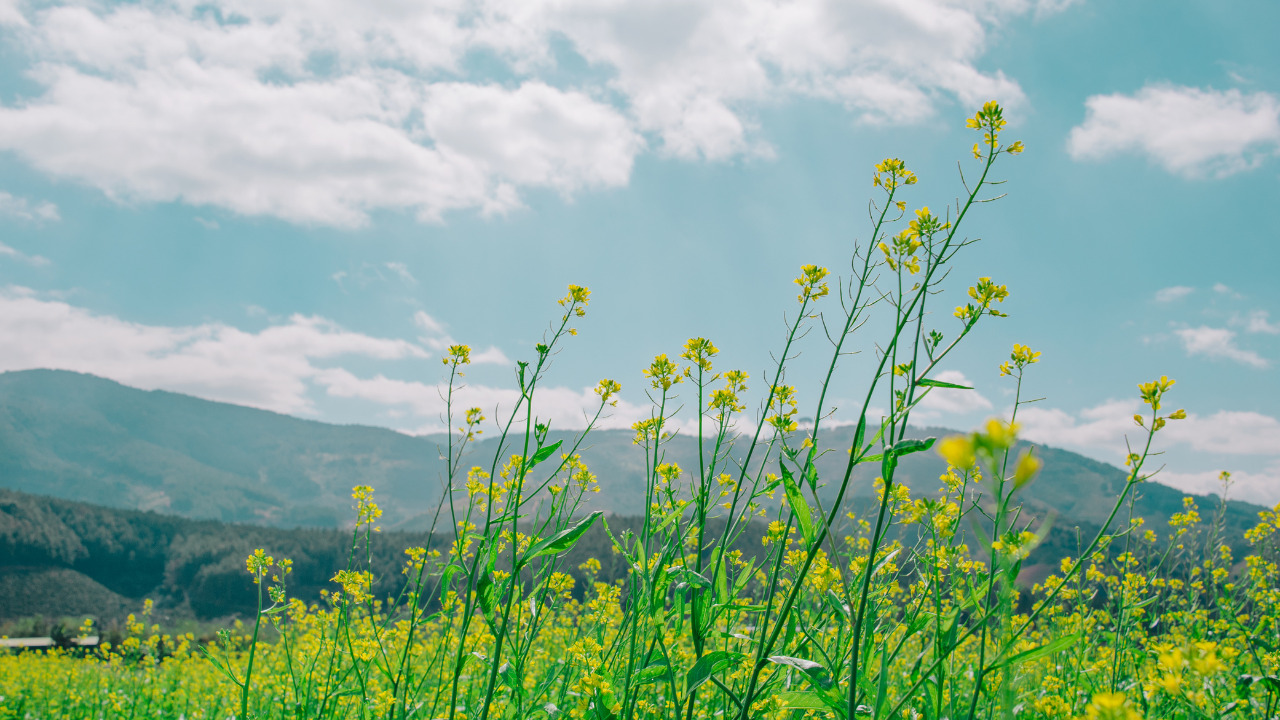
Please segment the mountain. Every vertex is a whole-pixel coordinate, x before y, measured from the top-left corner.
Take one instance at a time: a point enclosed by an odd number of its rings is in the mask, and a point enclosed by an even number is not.
[[[439,501],[445,464],[440,455],[441,437],[414,437],[381,428],[333,425],[162,391],[142,391],[94,376],[63,371],[35,370],[0,374],[0,487],[123,509],[153,510],[183,517],[283,527],[341,527],[352,521],[350,488],[359,484],[374,486],[384,511],[384,526],[425,531]],[[1045,464],[1041,475],[1022,492],[1028,510],[1040,516],[1057,515],[1059,525],[1097,525],[1104,521],[1126,477],[1121,469],[1063,450],[1039,445],[1036,451]],[[588,507],[626,516],[643,512],[645,457],[628,430],[593,431],[579,454],[598,477],[603,492],[587,495]],[[854,428],[846,427],[822,432],[820,447],[834,448],[817,462],[823,500],[829,502],[842,475]],[[916,494],[936,492],[945,462],[933,452],[904,457],[896,478]],[[1134,512],[1158,526],[1181,507],[1182,492],[1154,483],[1141,486]],[[855,511],[867,509],[879,464],[859,466],[851,479],[850,503]],[[698,467],[696,439],[679,435],[664,446],[665,459],[689,470]],[[499,441],[486,433],[462,464],[489,466]],[[1232,501],[1226,510],[1231,527],[1251,524],[1259,507]],[[914,428],[914,436],[953,434],[949,429]],[[551,433],[568,447],[575,441],[572,432]]]
[[[423,510],[438,496],[435,443],[385,429],[330,425],[164,391],[142,391],[94,376],[62,371],[36,370],[0,374],[0,486],[120,508],[162,511],[186,517],[287,526],[340,526],[349,514],[351,486],[368,483],[408,507]]]

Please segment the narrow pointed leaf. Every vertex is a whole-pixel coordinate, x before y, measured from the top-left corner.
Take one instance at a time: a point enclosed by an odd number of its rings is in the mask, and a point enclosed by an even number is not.
[[[560,448],[562,444],[562,440],[558,440],[550,445],[537,450],[526,467],[526,470],[532,469],[535,466],[546,460]]]
[[[811,544],[813,536],[813,529],[812,512],[800,489],[796,483],[790,471],[783,465],[781,467],[785,492],[789,503],[798,521],[807,546]]]
[[[1056,638],[1045,644],[1016,654],[995,663],[990,667],[993,670],[1006,666],[1014,666],[1035,660],[1072,647],[1081,637],[1081,633],[1075,633]]]
[[[915,383],[919,386],[966,390],[972,390],[972,387],[945,382],[926,378],[918,378]]]
[[[561,531],[550,537],[542,540],[531,546],[520,562],[521,567],[536,558],[541,556],[561,553],[571,549],[592,524],[603,515],[603,511],[597,510],[574,526]]]

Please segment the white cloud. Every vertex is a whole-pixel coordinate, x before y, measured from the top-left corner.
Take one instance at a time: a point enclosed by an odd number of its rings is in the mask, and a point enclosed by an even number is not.
[[[445,333],[444,329],[442,325],[427,313],[424,311],[416,311],[413,317],[414,323],[425,331],[434,335],[440,335]]]
[[[1134,438],[1147,432],[1134,424],[1133,416],[1138,413],[1149,420],[1149,409],[1139,399],[1118,401],[1112,400],[1080,411],[1076,416],[1060,409],[1031,406],[1020,410],[1019,419],[1023,436],[1032,440],[1059,447],[1072,447],[1113,452],[1117,458],[1123,459],[1125,434]],[[1197,452],[1236,455],[1280,456],[1280,422],[1277,418],[1250,411],[1220,411],[1207,416],[1191,413],[1183,420],[1170,420],[1157,438],[1165,443],[1175,443]]]
[[[1186,286],[1172,286],[1161,289],[1155,293],[1155,301],[1165,303],[1176,301],[1194,292],[1195,288]]]
[[[9,350],[0,357],[0,372],[40,368],[53,368],[93,374],[143,389],[162,389],[289,414],[315,414],[317,395],[366,401],[381,416],[396,419],[408,433],[440,432],[446,385],[388,378],[382,373],[362,378],[339,363],[344,358],[385,361],[431,357],[421,346],[399,339],[378,338],[347,330],[321,317],[295,315],[252,333],[219,323],[184,326],[145,325],[94,313],[22,287],[0,288],[0,340]],[[592,388],[543,387],[536,393],[535,412],[540,420],[562,429],[581,429],[600,403]],[[454,393],[458,408],[481,407],[493,422],[496,410],[510,412],[519,396],[518,389],[466,384]],[[620,399],[616,407],[607,408],[599,427],[628,427],[652,410]],[[473,363],[509,363],[500,350],[493,348],[472,355]],[[415,317],[420,328],[438,335],[442,327],[424,312]],[[266,310],[250,305],[245,311],[260,318]]]
[[[22,27],[28,25],[20,7],[22,0],[0,0],[0,26],[10,25]]]
[[[34,203],[26,198],[17,197],[5,191],[0,191],[0,216],[8,216],[19,220],[36,222],[61,220],[56,204],[47,201]]]
[[[1275,153],[1280,143],[1280,100],[1264,91],[1245,95],[1238,90],[1216,91],[1164,84],[1146,86],[1132,96],[1118,94],[1093,96],[1086,99],[1086,120],[1070,132],[1068,151],[1075,159],[1098,159],[1122,152],[1137,152],[1145,154],[1169,172],[1189,177],[1224,176],[1256,167],[1264,157]]]
[[[976,390],[963,390],[943,388],[932,388],[916,409],[914,415],[917,420],[926,422],[950,415],[963,415],[993,408],[991,401]],[[939,381],[972,387],[974,386],[960,371],[949,370],[936,373],[931,378]]]
[[[1112,401],[1079,411],[1078,417],[1060,409],[1042,407],[1036,404],[1019,410],[1018,422],[1022,429],[1022,435],[1027,439],[1057,447],[1088,448],[1092,453],[1112,454],[1116,459],[1123,459],[1125,449],[1124,438],[1126,433],[1132,434],[1136,428],[1131,417],[1142,408],[1139,400]]]
[[[0,17],[31,62],[30,77],[43,91],[0,110],[0,145],[49,175],[80,180],[122,201],[179,201],[303,223],[355,226],[377,211],[409,211],[428,221],[459,208],[501,213],[519,206],[525,188],[550,188],[565,195],[628,183],[636,155],[651,147],[674,157],[717,160],[771,153],[752,120],[756,110],[804,96],[843,104],[862,122],[919,122],[953,101],[970,107],[993,97],[1017,105],[1024,94],[1004,73],[978,70],[990,28],[1017,14],[1061,11],[1071,0],[919,0],[915,2],[792,0],[450,0],[430,3],[344,3],[273,0],[170,0],[113,6],[72,2],[26,10],[13,0],[0,0]],[[466,60],[480,53],[507,65],[487,74],[472,70]],[[583,73],[557,63],[565,53],[576,53],[590,68]]]
[[[1269,312],[1262,310],[1255,310],[1248,315],[1245,324],[1245,332],[1252,333],[1280,334],[1280,324],[1272,323],[1269,320]]]
[[[1274,464],[1262,472],[1231,471],[1230,484],[1227,494],[1229,499],[1249,501],[1269,507],[1273,507],[1280,502],[1280,464]],[[1165,470],[1157,474],[1155,478],[1160,483],[1194,494],[1221,494],[1222,488],[1219,471],[1193,472],[1184,473]]]
[[[1236,459],[1214,460],[1233,473],[1234,482],[1231,497],[1270,505],[1280,500],[1280,419],[1259,413],[1244,411],[1220,411],[1206,416],[1189,412],[1185,420],[1169,421],[1157,436],[1155,449],[1175,447],[1201,454],[1271,458],[1269,469],[1261,473],[1238,470]],[[1122,401],[1110,401],[1081,411],[1074,415],[1060,409],[1034,406],[1023,409],[1019,415],[1022,436],[1036,442],[1073,449],[1119,464],[1127,452],[1125,437],[1138,444],[1147,432],[1134,424],[1133,415],[1139,413],[1149,419],[1149,409],[1138,399]],[[1155,481],[1187,491],[1199,493],[1219,491],[1218,472],[1177,472],[1175,467],[1157,473]]]
[[[528,82],[513,91],[494,85],[481,86],[462,83],[439,83],[427,87],[423,101],[424,127],[443,153],[464,156],[476,164],[484,174],[514,185],[552,187],[567,194],[587,186],[622,186],[628,182],[634,158],[644,143],[618,111],[579,92],[565,92],[539,82]]]
[[[1222,411],[1206,416],[1202,416],[1191,413],[1185,421],[1170,421],[1162,436],[1197,451],[1241,455],[1269,455],[1280,456],[1280,419],[1254,412],[1240,411]]]
[[[1223,283],[1219,282],[1214,284],[1213,288],[1214,292],[1221,294],[1234,299],[1243,299],[1242,295]]]
[[[385,267],[390,270],[402,279],[406,283],[412,285],[417,284],[417,279],[409,270],[406,263],[395,261],[385,263]]]
[[[146,389],[166,389],[286,413],[310,413],[315,408],[307,393],[323,372],[317,361],[353,356],[385,360],[428,356],[420,347],[402,340],[377,338],[345,330],[325,318],[297,315],[254,334],[218,323],[179,327],[143,325],[92,312],[61,302],[41,299],[27,289],[10,287],[0,291],[0,335],[8,349],[0,359],[0,370],[55,368],[94,374]]]
[[[38,255],[28,255],[18,250],[3,243],[0,243],[0,256],[10,258],[37,266],[43,266],[48,265],[50,261],[48,259]]]
[[[425,333],[417,339],[425,345],[435,351],[444,354],[449,347],[458,343],[448,334],[443,325],[427,313],[421,310],[414,313],[413,319],[415,324]],[[494,346],[483,351],[471,353],[470,357],[471,363],[478,364],[512,365],[510,361],[501,350]]]
[[[1174,334],[1178,337],[1188,355],[1202,355],[1214,358],[1223,358],[1261,369],[1269,366],[1269,361],[1252,351],[1239,348],[1235,342],[1236,333],[1226,328],[1212,328],[1205,325],[1193,328],[1182,328],[1174,330]]]

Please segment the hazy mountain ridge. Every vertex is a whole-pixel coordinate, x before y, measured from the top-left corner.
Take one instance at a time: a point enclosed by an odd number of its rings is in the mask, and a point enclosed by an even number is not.
[[[252,592],[243,557],[254,547],[294,559],[298,596],[316,598],[336,568],[344,566],[351,535],[339,529],[351,521],[350,487],[361,483],[376,486],[388,532],[377,535],[379,577],[397,579],[405,547],[427,543],[426,529],[440,492],[438,438],[413,437],[380,428],[330,425],[166,392],[135,390],[101,378],[58,371],[30,371],[0,374],[0,618],[26,614],[36,607],[49,614],[108,613],[134,606],[147,595],[176,612],[207,618],[244,610]],[[1046,467],[1022,495],[1027,518],[1056,516],[1052,533],[1037,553],[1048,561],[1076,551],[1076,529],[1090,538],[1111,508],[1126,475],[1119,469],[1061,449],[1036,447]],[[587,494],[588,507],[615,514],[609,524],[627,525],[643,508],[645,458],[627,430],[593,432],[579,452],[597,475],[604,492]],[[846,465],[852,427],[822,432],[821,446],[834,448],[819,458],[820,496],[829,504]],[[1182,492],[1151,482],[1141,487],[1134,511],[1162,536],[1168,515],[1181,509]],[[916,494],[935,492],[946,463],[933,452],[905,457],[896,477]],[[848,507],[864,515],[874,510],[870,488],[880,465],[870,462],[857,468],[851,480]],[[1239,546],[1242,530],[1256,523],[1258,506],[1230,501],[1225,512],[1225,539]],[[574,551],[570,569],[587,557],[616,562],[603,529],[595,528]],[[697,468],[696,438],[678,436],[664,446],[666,460]],[[463,463],[489,466],[498,440],[486,434]],[[1199,497],[1206,520],[1218,505],[1216,498]],[[915,436],[950,434],[950,429],[912,429]],[[555,433],[569,448],[573,433]]]
[[[383,428],[332,425],[163,391],[142,391],[90,375],[62,371],[34,370],[0,374],[0,487],[125,509],[154,510],[184,517],[279,526],[341,527],[351,521],[350,487],[358,484],[373,485],[385,511],[385,526],[423,530],[440,497],[444,463],[440,456],[440,437],[413,437]],[[1039,515],[1056,514],[1065,522],[1102,523],[1125,479],[1122,470],[1068,451],[1041,446],[1035,450],[1045,462],[1043,472],[1022,494],[1028,508]],[[627,430],[593,431],[579,451],[604,491],[587,495],[587,507],[630,516],[643,509],[645,457]],[[817,462],[823,500],[830,502],[844,473],[853,427],[822,431],[819,445],[830,449]],[[936,492],[946,463],[933,452],[904,457],[896,478],[916,494]],[[1151,523],[1161,523],[1180,508],[1182,492],[1152,482],[1142,487],[1136,510]],[[851,479],[848,501],[857,509],[869,502],[878,463],[859,465]],[[697,467],[696,438],[679,435],[664,446],[665,460],[689,469]],[[489,467],[499,439],[488,433],[473,445],[462,465]],[[1229,513],[1242,523],[1252,517],[1257,507],[1232,501]],[[953,430],[916,427],[910,434],[944,436]],[[576,436],[569,432],[552,432],[568,449]]]

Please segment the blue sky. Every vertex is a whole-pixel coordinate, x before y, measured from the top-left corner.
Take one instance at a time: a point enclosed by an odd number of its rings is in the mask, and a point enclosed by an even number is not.
[[[959,293],[980,274],[1009,285],[1008,318],[983,323],[946,369],[977,392],[938,396],[916,419],[962,429],[1009,410],[1011,385],[995,371],[1015,341],[1045,353],[1027,377],[1030,394],[1047,398],[1023,415],[1026,436],[1116,463],[1132,428],[1137,383],[1166,374],[1179,380],[1170,400],[1192,415],[1165,435],[1166,483],[1211,491],[1219,469],[1235,472],[1237,497],[1280,502],[1280,292],[1277,287],[1280,175],[1280,61],[1271,38],[1280,10],[1273,2],[1102,3],[1085,0],[768,1],[536,0],[335,3],[260,0],[54,3],[0,0],[0,370],[56,366],[332,422],[376,424],[416,433],[439,428],[439,350],[450,342],[471,343],[481,361],[469,372],[470,400],[487,407],[511,401],[511,361],[528,358],[569,282],[592,288],[590,313],[555,365],[541,413],[571,427],[599,377],[615,377],[625,389],[613,422],[623,426],[646,413],[641,370],[656,353],[676,355],[687,337],[708,336],[722,349],[716,367],[747,369],[757,389],[795,297],[791,280],[805,262],[844,270],[854,243],[868,241],[872,164],[900,156],[922,179],[905,197],[911,206],[943,207],[962,191],[955,168],[974,140],[962,121],[987,99],[1000,99],[1028,152],[998,165],[1009,195],[969,218],[968,235],[984,239],[958,258],[951,289]],[[812,399],[808,372],[825,353],[815,333],[790,379]],[[836,405],[849,407],[865,381],[855,358],[836,385]]]

